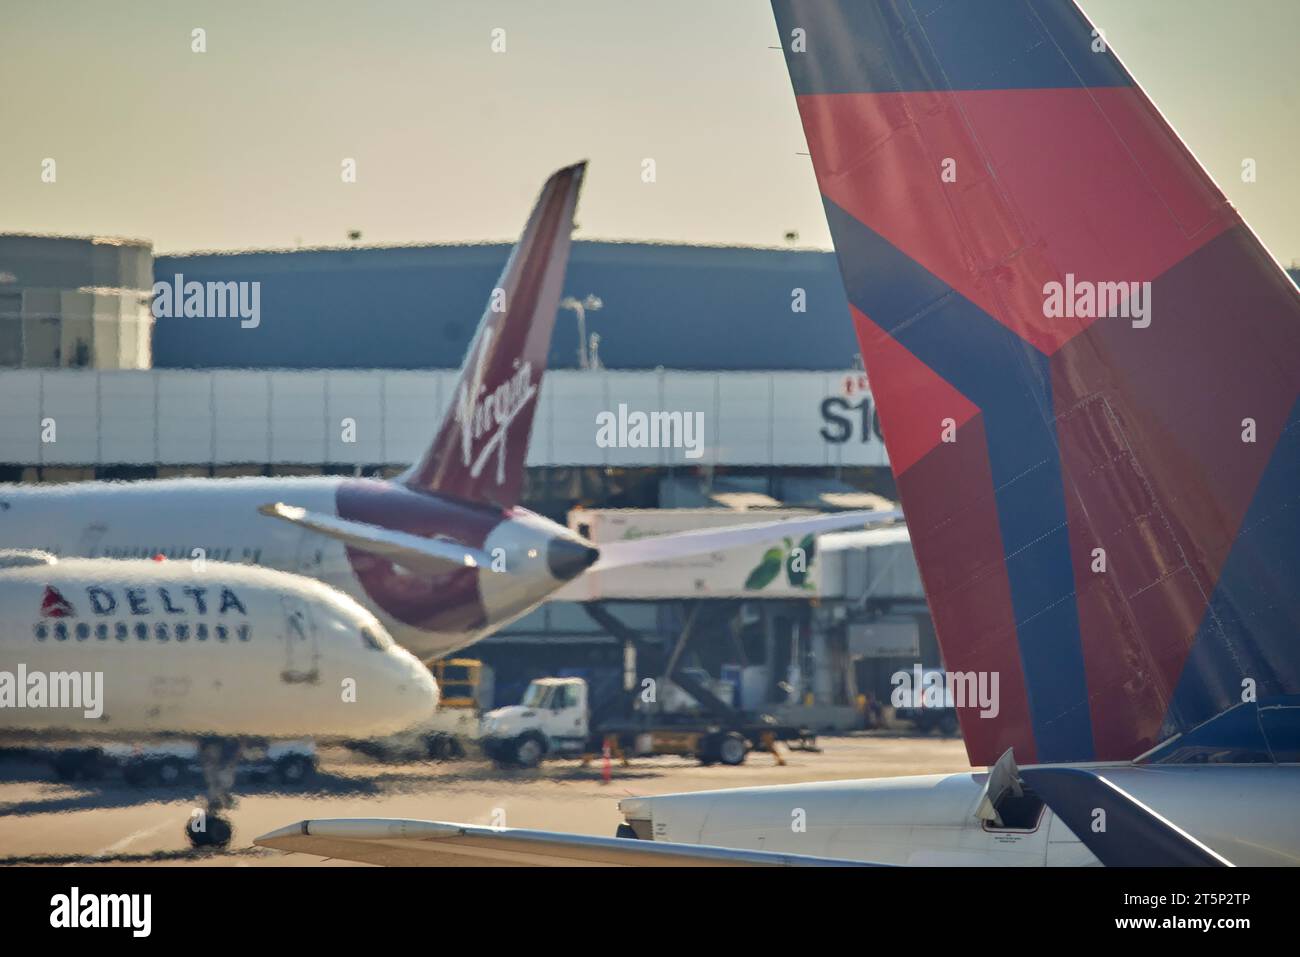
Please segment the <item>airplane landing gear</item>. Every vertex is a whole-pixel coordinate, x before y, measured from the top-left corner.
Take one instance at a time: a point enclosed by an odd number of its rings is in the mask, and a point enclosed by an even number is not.
[[[203,818],[201,830],[199,821],[192,817],[186,827],[186,834],[193,848],[223,848],[228,846],[232,838],[233,828],[228,820],[213,813],[209,813]]]
[[[199,756],[207,789],[208,803],[205,814],[192,816],[186,826],[186,835],[194,848],[209,847],[223,848],[229,845],[233,834],[233,827],[227,819],[221,816],[221,812],[234,807],[235,803],[232,793],[241,752],[240,741],[231,739],[207,739],[200,744]]]

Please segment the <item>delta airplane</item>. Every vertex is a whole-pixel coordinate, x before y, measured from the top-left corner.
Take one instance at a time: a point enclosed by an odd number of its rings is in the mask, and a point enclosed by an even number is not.
[[[580,837],[416,821],[304,821],[258,839],[263,846],[380,863],[477,861],[707,864],[1184,865],[1300,865],[1300,294],[1072,1],[1030,0],[773,0],[776,21],[944,661],[956,687],[995,671],[1000,677],[997,715],[957,701],[968,757],[982,772],[714,791],[623,800],[623,838]],[[1094,304],[1062,314],[1049,303],[1070,275],[1072,289],[1143,289],[1141,313],[1098,314]]]
[[[232,559],[302,574],[330,583],[374,610],[398,642],[427,659],[454,651],[522,616],[585,572],[701,554],[792,536],[897,520],[899,512],[850,512],[673,535],[597,548],[573,532],[518,505],[527,449],[568,259],[574,212],[586,164],[560,169],[548,180],[492,294],[466,358],[452,404],[423,459],[393,481],[335,477],[166,480],[0,488],[0,543],[70,556],[129,558],[155,555],[188,558],[199,548],[211,559]]]
[[[353,740],[399,732],[427,720],[437,707],[439,690],[427,667],[395,643],[375,616],[345,595],[313,579],[245,565],[137,560],[61,559],[40,552],[0,551],[0,736],[9,741],[69,738],[88,743],[166,739],[199,740],[209,786],[209,814],[202,830],[186,829],[195,844],[225,844],[231,831],[218,813],[230,804],[229,789],[242,741],[305,738]]]

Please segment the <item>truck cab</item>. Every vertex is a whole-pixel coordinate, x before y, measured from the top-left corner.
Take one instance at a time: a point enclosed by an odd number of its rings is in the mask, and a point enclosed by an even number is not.
[[[920,671],[920,680],[907,696],[912,698],[908,705],[895,708],[895,717],[911,721],[917,730],[927,734],[936,729],[943,735],[950,736],[959,732],[959,726],[953,689],[946,680],[946,672],[940,668],[927,667]]]
[[[485,714],[480,725],[480,743],[485,753],[496,762],[533,768],[546,756],[583,754],[589,738],[588,688],[584,679],[574,677],[534,679],[528,686],[520,704],[496,709]]]

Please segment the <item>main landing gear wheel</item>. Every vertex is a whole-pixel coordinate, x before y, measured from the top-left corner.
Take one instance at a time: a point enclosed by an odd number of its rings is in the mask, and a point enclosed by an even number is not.
[[[434,760],[441,761],[446,760],[451,756],[450,747],[451,737],[442,733],[437,733],[430,738],[427,746],[429,757]]]
[[[186,771],[184,762],[176,758],[167,758],[158,763],[155,772],[156,779],[161,786],[174,786],[179,783]]]
[[[276,775],[280,784],[287,786],[298,786],[304,784],[312,775],[315,769],[312,760],[306,756],[293,754],[281,758],[275,763]]]
[[[431,758],[438,761],[459,759],[465,757],[465,750],[459,739],[454,734],[438,733],[429,740],[428,751]]]
[[[102,751],[98,749],[77,749],[59,752],[51,761],[52,768],[60,780],[70,782],[80,780],[95,780],[103,777],[104,759]]]

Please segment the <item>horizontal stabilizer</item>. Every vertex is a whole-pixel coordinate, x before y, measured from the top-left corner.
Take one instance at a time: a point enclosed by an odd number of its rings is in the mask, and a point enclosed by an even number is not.
[[[902,511],[877,511],[860,510],[778,521],[771,521],[671,534],[600,545],[600,557],[590,570],[597,572],[633,565],[665,561],[776,541],[785,536],[820,534],[885,524],[902,520]]]
[[[1102,772],[1063,767],[1038,767],[1020,769],[1020,780],[1037,794],[1103,864],[1109,867],[1136,866],[1233,866],[1229,861],[1107,779]]]
[[[460,568],[488,567],[489,557],[484,553],[447,538],[428,538],[396,531],[370,524],[307,511],[301,508],[281,503],[262,505],[258,510],[261,514],[280,519],[340,541],[347,545],[390,560],[412,571],[430,574],[441,574]]]
[[[623,567],[672,561],[747,546],[776,542],[785,537],[820,534],[886,524],[902,520],[902,511],[881,511],[857,510],[782,521],[771,521],[678,533],[599,544],[599,559],[588,569],[588,573],[577,577],[552,596],[553,600],[583,602],[595,600],[599,592],[597,581],[591,574],[615,570]]]
[[[509,828],[497,828],[428,821],[392,819],[303,820],[255,839],[255,845],[324,857],[387,866],[729,866],[870,866],[856,862],[796,855]]]

